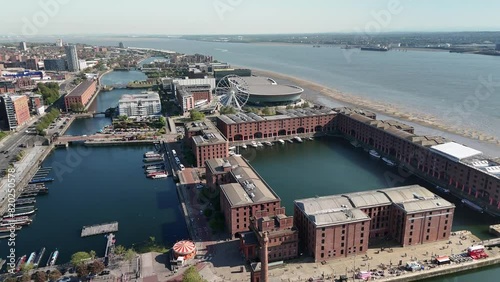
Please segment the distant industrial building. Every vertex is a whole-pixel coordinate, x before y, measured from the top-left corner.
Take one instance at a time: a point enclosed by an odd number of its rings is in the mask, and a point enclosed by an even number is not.
[[[299,231],[300,240],[303,248],[316,261],[320,261],[366,253],[370,239],[375,238],[394,239],[403,246],[415,245],[449,239],[451,231],[455,206],[451,203],[418,185],[407,186],[380,190],[305,199],[295,201],[294,215],[295,225]]]
[[[76,72],[80,70],[77,49],[75,45],[69,45],[65,47],[66,55],[66,59],[67,63],[68,71],[72,72]]]
[[[207,119],[206,120],[189,122],[184,124],[185,131],[184,142],[186,147],[191,149],[196,159],[196,166],[201,167],[205,166],[205,162],[210,159],[227,157],[229,153],[229,149],[228,142],[225,137],[221,134],[212,122]]]
[[[81,105],[85,108],[91,100],[97,89],[97,82],[94,80],[85,80],[76,87],[75,89],[65,96],[65,103],[66,111],[71,111],[71,105]]]
[[[119,114],[130,117],[139,117],[157,115],[161,115],[161,103],[160,98],[158,93],[152,92],[146,92],[146,93],[130,95],[123,95],[119,101]]]
[[[26,42],[20,42],[19,49],[22,51],[27,51],[27,46]]]
[[[20,126],[24,124],[29,121],[30,117],[30,109],[29,109],[27,96],[23,95],[12,95],[4,94],[0,96],[0,117],[2,129],[7,130],[16,130]]]
[[[56,43],[56,47],[63,47],[63,40],[61,39],[57,39]]]
[[[65,71],[66,69],[66,63],[64,59],[45,59],[44,62],[44,66],[45,70],[50,71]]]

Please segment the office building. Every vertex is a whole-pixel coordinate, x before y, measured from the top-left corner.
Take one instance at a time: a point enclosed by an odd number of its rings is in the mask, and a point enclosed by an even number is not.
[[[56,43],[56,47],[63,47],[63,40],[61,39],[57,39]]]
[[[66,63],[64,59],[45,59],[44,62],[44,69],[47,71],[65,71],[66,69]]]
[[[22,51],[27,51],[27,46],[26,42],[20,42],[19,49]]]
[[[0,117],[2,129],[7,130],[16,130],[16,128],[23,125],[30,120],[30,110],[28,104],[28,100],[27,96],[23,95],[14,95],[4,94],[0,96]]]
[[[73,72],[77,72],[80,70],[77,49],[75,45],[69,45],[65,47],[66,55],[66,59],[68,71]]]

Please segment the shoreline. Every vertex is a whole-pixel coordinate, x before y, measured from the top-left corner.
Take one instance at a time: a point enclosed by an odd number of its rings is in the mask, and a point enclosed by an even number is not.
[[[487,147],[495,147],[487,150],[494,152],[500,148],[500,139],[496,137],[480,131],[472,129],[449,125],[444,121],[430,114],[405,112],[400,105],[386,104],[348,93],[322,85],[322,84],[306,80],[292,76],[267,70],[245,67],[252,69],[252,73],[256,75],[267,76],[279,79],[296,85],[304,89],[303,99],[326,106],[322,98],[329,98],[336,102],[341,106],[354,107],[360,107],[375,112],[378,116],[384,116],[419,125],[428,129],[458,136],[465,138]],[[240,66],[233,65],[236,69]],[[434,132],[433,135],[439,134]]]

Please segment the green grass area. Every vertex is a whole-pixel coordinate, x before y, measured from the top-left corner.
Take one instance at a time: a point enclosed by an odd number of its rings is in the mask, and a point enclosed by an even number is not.
[[[7,136],[8,136],[8,133],[4,132],[5,131],[0,131],[0,140],[1,140]]]

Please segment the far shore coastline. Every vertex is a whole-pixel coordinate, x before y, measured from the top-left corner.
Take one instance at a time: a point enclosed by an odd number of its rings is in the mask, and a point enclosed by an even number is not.
[[[297,85],[305,90],[303,98],[317,104],[324,105],[323,101],[319,101],[323,96],[332,99],[337,102],[342,106],[361,108],[375,112],[378,116],[383,115],[400,120],[417,124],[435,131],[436,130],[469,139],[481,147],[486,147],[480,145],[490,145],[488,150],[490,154],[497,153],[491,157],[500,157],[498,154],[498,148],[500,148],[500,140],[496,137],[486,133],[475,130],[472,128],[467,128],[449,125],[432,115],[423,113],[415,113],[407,112],[397,105],[390,104],[386,104],[340,91],[320,84],[284,74],[266,70],[251,68],[253,74],[282,80],[291,84]],[[232,65],[236,68],[250,68],[248,67]],[[416,133],[421,134],[418,129],[416,127]],[[432,135],[437,135],[440,133],[436,132]],[[316,93],[321,95],[313,95]],[[460,142],[460,140],[455,141]]]

